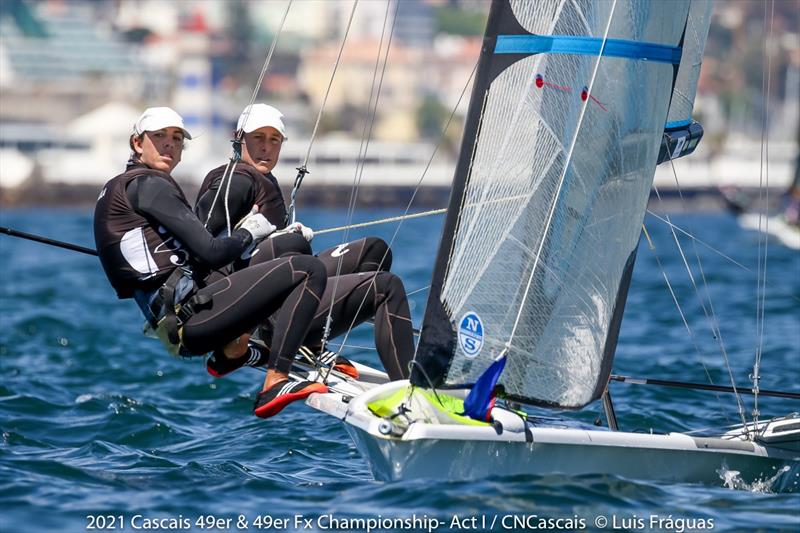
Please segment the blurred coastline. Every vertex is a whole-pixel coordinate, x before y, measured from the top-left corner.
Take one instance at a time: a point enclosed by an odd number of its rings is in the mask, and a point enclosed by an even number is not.
[[[174,174],[191,200],[205,173],[228,160],[232,131],[239,112],[248,102],[264,58],[277,32],[287,1],[208,0],[163,1],[5,0],[0,5],[0,204],[4,206],[92,205],[102,184],[124,169],[132,125],[144,107],[169,104],[182,114],[194,136]],[[413,202],[417,208],[446,206],[470,91],[468,82],[478,56],[489,2],[481,0],[393,0],[358,3],[308,162],[309,171],[298,200],[304,205],[347,205],[354,182],[359,181],[357,205],[400,206],[407,204],[419,182],[420,190]],[[657,168],[655,185],[664,200],[653,205],[664,209],[677,200],[693,209],[720,209],[719,187],[735,187],[747,194],[765,183],[779,195],[791,182],[798,156],[800,101],[800,16],[793,1],[768,3],[755,0],[716,2],[694,112],[707,133],[693,156]],[[285,112],[289,137],[275,173],[284,188],[290,188],[306,153],[353,3],[346,1],[308,1],[293,3],[257,97]],[[373,123],[371,91],[377,71],[381,88]],[[453,109],[453,122],[442,134]]]

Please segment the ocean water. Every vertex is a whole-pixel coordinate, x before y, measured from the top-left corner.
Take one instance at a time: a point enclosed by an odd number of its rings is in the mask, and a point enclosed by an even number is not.
[[[0,532],[159,531],[395,531],[404,525],[380,520],[417,517],[413,529],[450,531],[455,516],[465,529],[487,530],[495,517],[494,531],[522,529],[512,518],[527,517],[529,529],[545,529],[538,518],[561,519],[562,530],[577,530],[581,518],[590,531],[597,515],[615,518],[620,530],[646,530],[653,522],[660,531],[800,531],[800,495],[772,493],[768,487],[730,487],[645,482],[612,476],[501,476],[469,482],[429,481],[375,482],[340,423],[299,403],[267,422],[251,415],[251,403],[264,375],[249,368],[217,381],[207,374],[200,359],[180,360],[168,356],[157,342],[140,335],[141,319],[133,301],[117,301],[96,258],[0,234],[0,470]],[[705,313],[666,225],[649,215],[645,222],[656,250],[642,240],[615,360],[615,373],[653,378],[727,384],[727,370]],[[707,285],[731,369],[739,385],[747,386],[759,337],[756,325],[758,239],[726,214],[671,215],[671,220],[743,266],[683,237],[684,252],[703,295]],[[766,288],[762,388],[800,391],[800,253],[769,243]],[[684,431],[737,423],[736,404],[730,395],[614,383],[612,391],[621,428],[632,431]],[[394,271],[401,275],[409,293],[427,286],[442,221],[441,216],[405,222],[394,243]],[[2,210],[0,225],[93,247],[91,212],[79,210]],[[364,326],[349,339],[351,358],[377,365],[370,327]],[[344,210],[301,210],[303,221],[316,229],[344,224]],[[798,401],[762,398],[763,416],[778,415],[800,410]],[[428,292],[421,290],[410,297],[414,322],[420,322]],[[693,334],[688,334],[655,258],[661,262]],[[398,214],[397,210],[359,211],[359,221]],[[395,224],[358,231],[391,239]],[[592,405],[576,416],[589,422],[601,415],[600,405]],[[315,250],[337,244],[341,235],[317,237]],[[744,397],[748,413],[753,400]]]

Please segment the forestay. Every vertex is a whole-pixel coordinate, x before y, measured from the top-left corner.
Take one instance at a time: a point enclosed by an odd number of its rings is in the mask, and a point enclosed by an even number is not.
[[[576,409],[599,397],[606,386],[646,205],[681,54],[681,43],[689,8],[689,0],[664,2],[551,0],[494,2],[490,15],[429,298],[411,382],[421,386],[452,387],[472,383],[505,348],[509,357],[501,382],[511,399]]]

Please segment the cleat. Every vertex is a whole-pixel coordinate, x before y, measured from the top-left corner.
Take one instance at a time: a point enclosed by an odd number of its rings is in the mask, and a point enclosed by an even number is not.
[[[324,393],[328,392],[328,387],[322,383],[310,381],[297,381],[285,380],[277,383],[267,390],[259,392],[255,401],[253,410],[255,415],[261,418],[268,418],[277,414],[290,403],[299,400],[306,398],[313,393]]]
[[[359,372],[352,362],[335,352],[329,351],[325,351],[318,355],[306,346],[301,346],[296,357],[302,361],[314,366],[318,365],[328,367],[333,363],[333,370],[346,375],[354,379],[359,379]]]

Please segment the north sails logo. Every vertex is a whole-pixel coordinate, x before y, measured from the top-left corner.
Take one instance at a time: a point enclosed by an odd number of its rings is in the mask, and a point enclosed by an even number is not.
[[[348,250],[349,243],[345,243],[338,245],[335,249],[331,254],[332,257],[339,257],[349,252],[349,248]]]
[[[472,358],[478,355],[482,348],[484,343],[484,330],[482,322],[479,316],[474,312],[468,312],[461,318],[458,329],[458,339],[460,347],[467,357]]]

